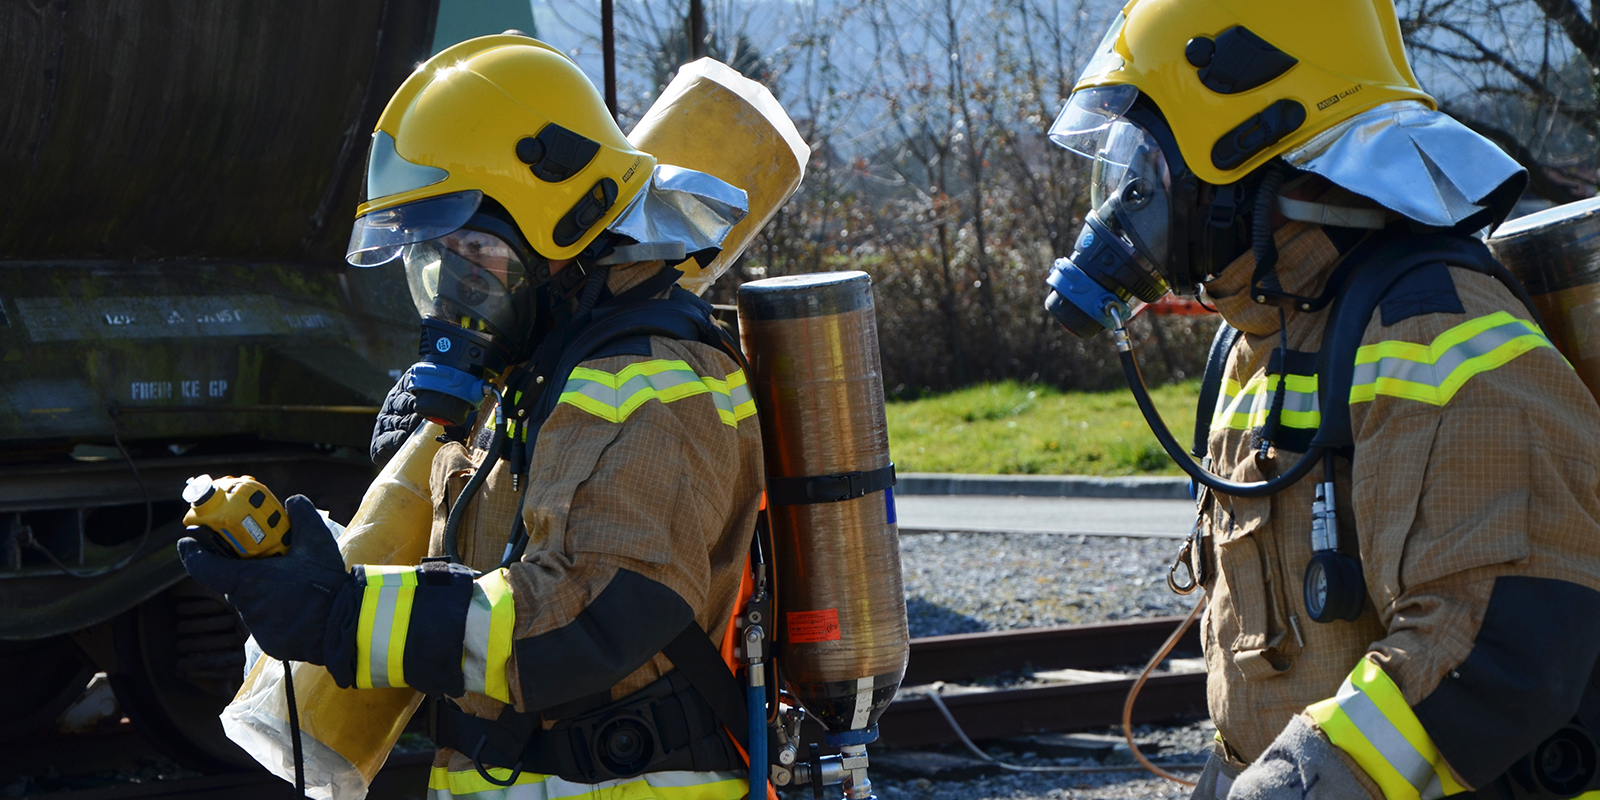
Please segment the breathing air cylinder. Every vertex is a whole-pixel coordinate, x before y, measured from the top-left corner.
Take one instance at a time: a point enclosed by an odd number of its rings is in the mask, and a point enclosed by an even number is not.
[[[784,686],[827,731],[829,743],[849,753],[874,738],[876,721],[897,693],[908,658],[908,638],[875,314],[869,275],[851,271],[774,278],[744,283],[737,292],[740,327],[763,432],[777,576],[779,663]]]
[[[1528,290],[1543,319],[1546,334],[1572,365],[1591,392],[1600,398],[1600,198],[1593,198],[1555,207],[1510,221],[1498,229],[1487,242],[1492,252]]]
[[[370,689],[340,689],[324,667],[295,662],[292,667],[303,747],[307,794],[316,800],[360,800],[424,696],[410,688]],[[414,565],[427,555],[433,508],[429,483],[433,458],[441,446],[442,427],[428,422],[416,430],[369,487],[338,545],[346,564]],[[283,670],[276,659],[258,657],[234,700],[223,710],[222,723],[227,736],[275,775],[293,782],[294,768]]]

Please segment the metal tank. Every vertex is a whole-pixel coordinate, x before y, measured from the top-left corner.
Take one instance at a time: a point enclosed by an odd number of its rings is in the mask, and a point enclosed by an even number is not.
[[[751,368],[750,387],[760,409],[777,571],[779,666],[783,685],[828,732],[827,739],[844,752],[848,773],[852,756],[861,756],[860,774],[846,779],[847,797],[869,797],[863,745],[875,737],[875,724],[898,690],[908,658],[908,634],[892,488],[883,483],[892,480],[875,313],[869,275],[853,271],[772,278],[743,284],[737,293],[741,336]]]
[[[0,397],[0,681],[18,689],[0,694],[0,740],[48,724],[95,670],[108,672],[124,712],[171,757],[193,768],[212,771],[251,764],[222,734],[215,716],[239,686],[244,631],[228,606],[185,578],[172,544],[182,534],[182,479],[198,473],[255,475],[283,496],[300,493],[347,520],[376,471],[365,454],[375,411],[394,379],[415,358],[416,318],[403,281],[394,271],[348,269],[341,258],[360,191],[369,134],[385,101],[433,44],[436,3],[161,0],[140,3],[44,1],[0,4],[0,91],[8,109],[0,130]]]
[[[1592,198],[1555,207],[1510,221],[1499,228],[1487,241],[1492,252],[1528,290],[1544,322],[1546,334],[1574,367],[1589,390],[1600,398],[1600,198]]]

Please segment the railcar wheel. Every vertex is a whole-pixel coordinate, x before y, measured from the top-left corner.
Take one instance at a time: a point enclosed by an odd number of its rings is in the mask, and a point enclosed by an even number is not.
[[[118,617],[114,624],[114,638],[120,670],[110,680],[125,714],[160,752],[182,765],[203,772],[219,772],[253,768],[256,762],[224,736],[218,716],[242,684],[243,648],[248,633],[231,606],[190,579],[185,580]]]
[[[12,740],[34,732],[48,725],[81,694],[96,671],[68,636],[22,641],[0,641],[0,686],[8,688],[0,694],[0,742]]]

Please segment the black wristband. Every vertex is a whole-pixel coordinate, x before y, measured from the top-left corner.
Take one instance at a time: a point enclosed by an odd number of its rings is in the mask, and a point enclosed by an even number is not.
[[[425,561],[417,570],[418,581],[414,596],[403,660],[406,683],[422,693],[461,696],[465,691],[462,660],[467,612],[473,596],[474,572],[466,566],[442,561]]]

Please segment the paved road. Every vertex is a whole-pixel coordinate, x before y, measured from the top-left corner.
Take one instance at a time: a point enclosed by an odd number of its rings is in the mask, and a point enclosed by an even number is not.
[[[967,495],[897,495],[895,499],[900,529],[908,533],[937,531],[1034,532],[1048,533],[1183,538],[1191,531],[1195,515],[1194,504],[1188,500],[1010,497]]]

